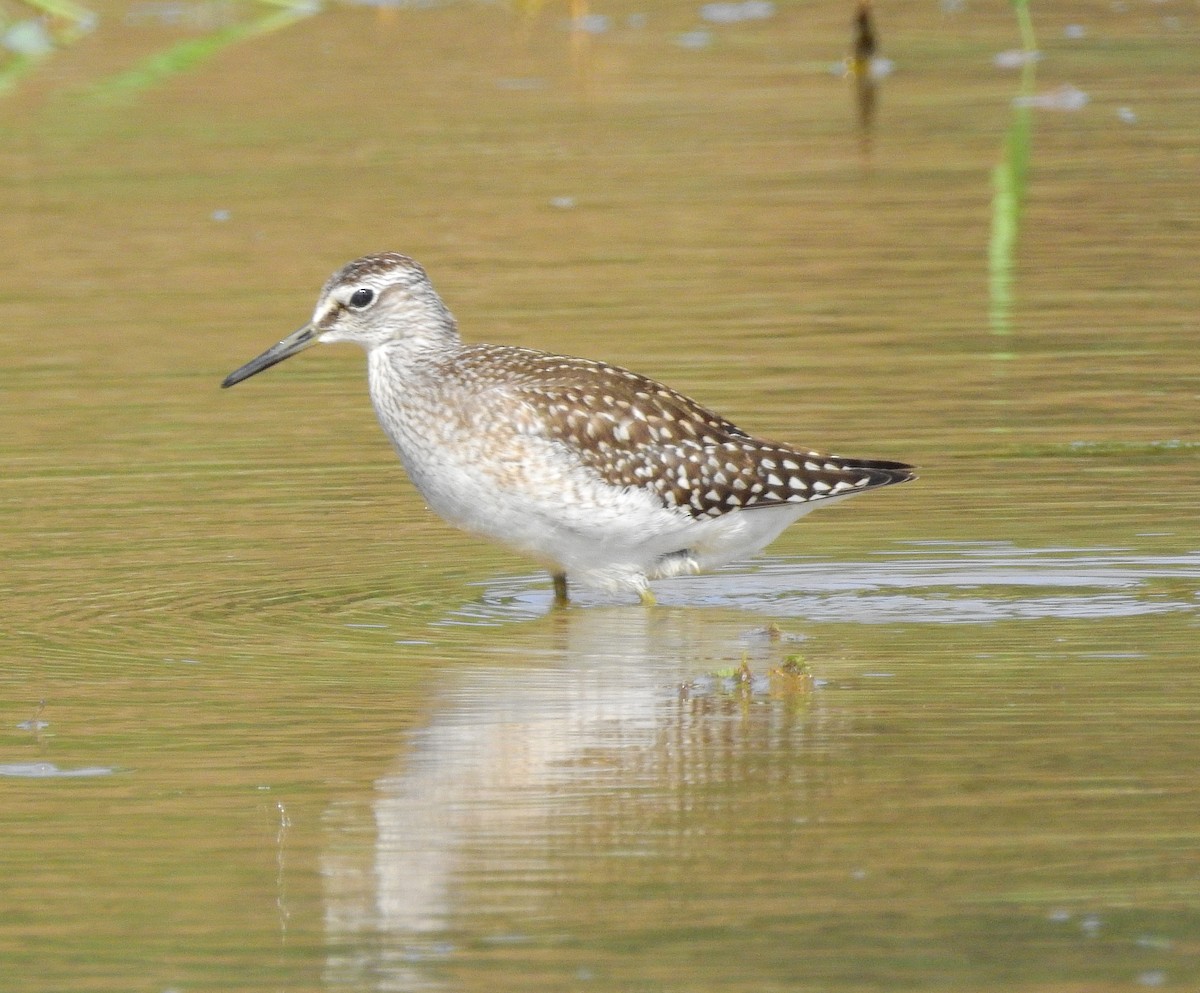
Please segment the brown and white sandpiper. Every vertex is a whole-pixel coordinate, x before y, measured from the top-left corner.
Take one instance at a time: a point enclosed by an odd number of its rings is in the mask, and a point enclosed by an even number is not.
[[[504,345],[463,344],[454,319],[418,262],[398,253],[380,253],[357,259],[334,274],[323,287],[310,322],[228,376],[221,386],[230,387],[318,342],[355,341],[367,352],[370,395],[379,420],[414,484],[432,509],[453,525],[492,539],[546,565],[553,576],[556,599],[566,602],[568,577],[594,589],[634,592],[646,603],[653,603],[649,580],[704,571],[760,551],[801,515],[864,492],[915,478],[911,465],[823,454],[754,437],[684,395],[643,376],[606,363]]]

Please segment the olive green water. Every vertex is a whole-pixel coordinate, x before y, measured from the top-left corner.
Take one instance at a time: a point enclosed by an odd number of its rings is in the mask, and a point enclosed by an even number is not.
[[[852,81],[829,70],[851,47],[848,5],[780,2],[769,17],[717,25],[692,4],[593,6],[595,33],[567,31],[563,3],[529,14],[499,5],[380,10],[336,6],[310,17],[246,5],[100,5],[92,34],[20,66],[0,107],[0,368],[0,593],[0,988],[11,992],[96,990],[1103,991],[1200,988],[1200,439],[1198,10],[1169,2],[1033,6],[1042,60],[1025,75],[992,63],[1020,40],[1009,4],[879,5],[882,54],[895,61],[864,126]],[[375,425],[355,348],[319,348],[226,393],[220,377],[304,321],[325,276],[349,258],[388,247],[422,259],[468,336],[612,359],[667,381],[767,437],[920,464],[922,480],[804,520],[754,563],[660,586],[655,611],[593,596],[551,612],[548,578],[507,553],[450,530],[424,510]],[[1075,101],[1077,110],[1013,106],[1018,96]]]

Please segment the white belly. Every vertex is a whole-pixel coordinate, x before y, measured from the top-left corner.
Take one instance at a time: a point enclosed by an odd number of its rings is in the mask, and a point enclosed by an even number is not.
[[[425,406],[420,397],[437,395],[437,384],[406,390],[392,377],[377,378],[376,355],[371,356],[372,397],[380,420],[412,480],[432,510],[457,527],[494,540],[584,584],[604,589],[644,591],[650,579],[709,569],[758,552],[815,504],[799,503],[736,509],[715,518],[693,518],[686,510],[665,506],[661,497],[646,488],[613,486],[583,464],[562,441],[517,430],[503,414],[478,403],[464,416],[447,416],[447,411],[464,409],[469,404]]]
[[[615,489],[581,468],[567,469],[533,479],[512,469],[497,471],[496,463],[466,462],[421,450],[397,448],[410,476],[432,510],[457,527],[494,540],[590,587],[612,590],[643,590],[647,580],[710,569],[757,553],[817,504],[780,505],[733,511],[717,518],[694,519],[684,511],[664,507],[658,498],[644,489]],[[535,458],[533,465],[553,464],[553,459]]]

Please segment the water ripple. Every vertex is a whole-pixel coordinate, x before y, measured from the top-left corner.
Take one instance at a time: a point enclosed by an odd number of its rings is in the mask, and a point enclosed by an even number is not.
[[[0,776],[9,777],[43,779],[48,778],[81,778],[111,775],[116,770],[108,767],[83,767],[65,770],[50,762],[24,762],[18,763],[0,764]]]
[[[1160,555],[1122,548],[1018,548],[1008,543],[922,543],[888,551],[864,562],[821,561],[810,558],[773,558],[748,567],[744,564],[714,574],[658,583],[654,587],[662,603],[738,608],[827,622],[973,624],[1041,618],[1077,619],[1138,616],[1200,610],[1200,552]],[[452,615],[447,623],[484,624],[542,612],[549,603],[549,590],[541,577],[514,577],[488,584],[481,600]]]

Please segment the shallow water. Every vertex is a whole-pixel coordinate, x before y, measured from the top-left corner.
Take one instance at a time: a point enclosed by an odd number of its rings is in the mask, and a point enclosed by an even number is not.
[[[1200,190],[1194,76],[1200,17],[1192,4],[1033,7],[1041,60],[995,59],[1021,42],[1010,5],[908,5],[876,14],[885,58],[869,116],[855,105],[863,89],[830,68],[850,49],[850,10],[843,4],[580,6],[588,31],[569,32],[564,4],[265,10],[228,4],[98,6],[94,30],[51,21],[60,45],[22,63],[0,52],[0,221],[4,471],[0,478],[0,974],[4,990],[926,990],[1094,991],[1199,987],[1200,530],[1196,519]],[[347,258],[387,247],[422,260],[468,336],[606,358],[666,380],[767,437],[920,464],[921,480],[805,519],[756,562],[658,585],[653,612],[583,592],[578,608],[551,612],[549,579],[518,559],[448,529],[424,511],[374,423],[354,349],[317,349],[226,393],[220,377],[305,320],[322,280]]]

